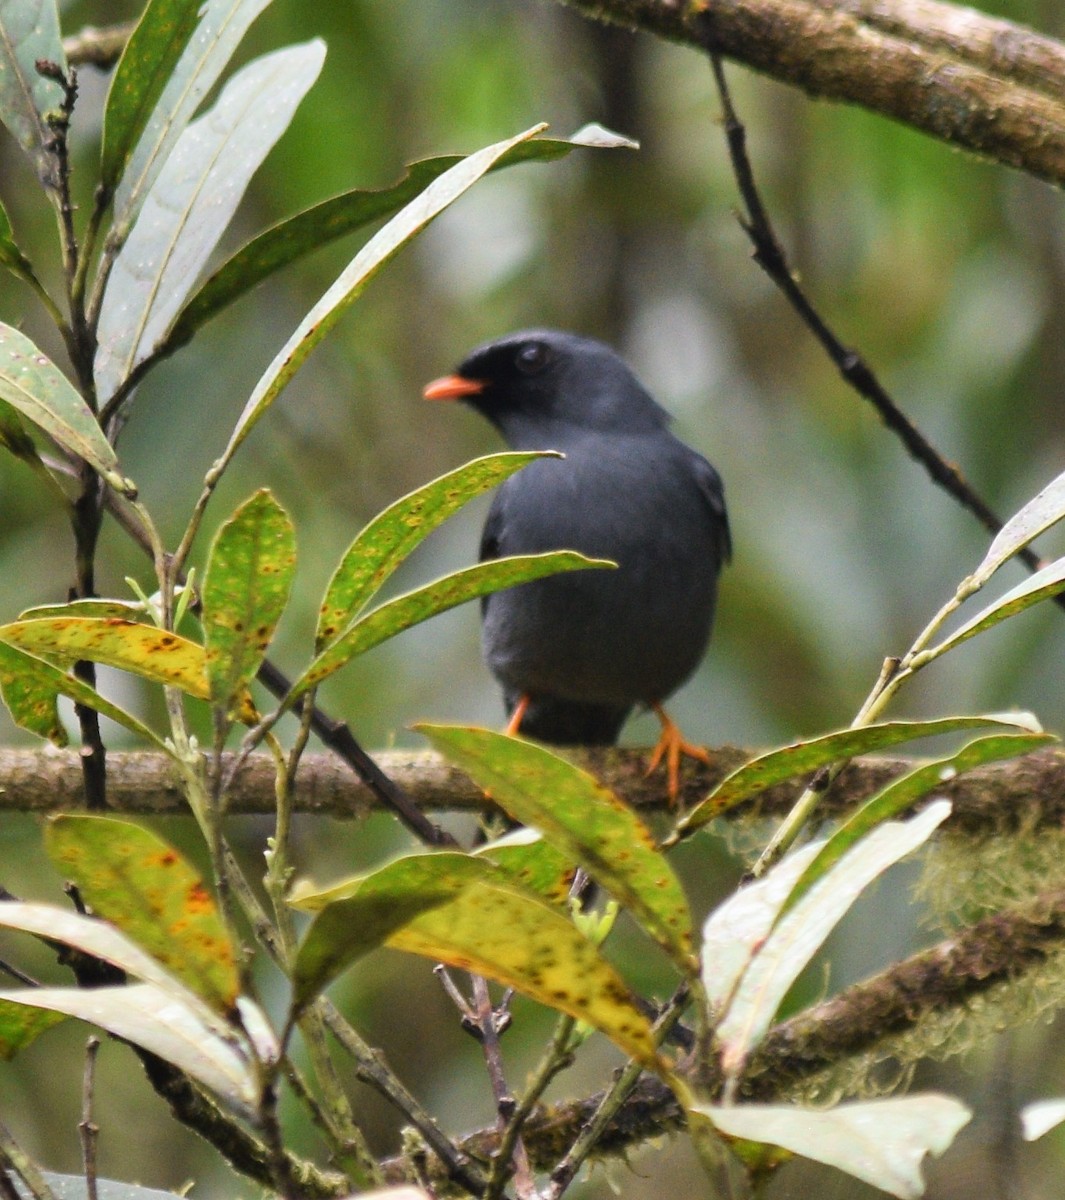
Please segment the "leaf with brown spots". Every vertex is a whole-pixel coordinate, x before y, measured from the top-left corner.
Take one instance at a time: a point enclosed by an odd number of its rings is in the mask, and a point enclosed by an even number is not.
[[[296,566],[295,540],[292,522],[268,490],[260,490],[239,508],[219,531],[211,547],[202,592],[206,667],[212,702],[226,718],[235,702],[240,703],[246,688],[258,670],[287,602]]]
[[[692,920],[682,886],[645,825],[616,795],[583,770],[539,745],[486,729],[424,725],[417,726],[439,752],[464,770],[518,821],[533,828],[587,871],[588,875],[610,892],[669,954],[679,969],[690,974],[698,969],[691,952]]]
[[[49,820],[44,841],[53,864],[64,877],[73,881],[95,913],[128,935],[190,989],[217,1010],[226,1014],[233,1006],[239,986],[234,953],[212,897],[196,870],[171,846],[149,830],[133,822],[107,817],[65,814]]]
[[[129,671],[151,681],[177,688],[199,699],[208,699],[204,648],[179,635],[123,618],[52,617],[18,621],[0,626],[0,640],[63,667],[71,666],[79,660],[88,660]]]
[[[387,945],[480,974],[597,1027],[632,1057],[655,1069],[657,1059],[648,1021],[638,1009],[626,984],[592,944],[557,908],[518,887],[508,873],[486,859],[450,852],[406,856],[376,871],[321,892],[300,891],[294,902],[300,907],[320,910],[300,946],[295,969],[297,1001],[305,1004],[332,979],[376,946]]]
[[[75,702],[98,712],[142,737],[168,755],[174,751],[152,730],[136,717],[105,698],[87,684],[47,662],[0,640],[0,690],[13,718],[18,725],[61,746],[66,744],[66,732],[59,720],[55,699],[62,694]]]
[[[369,600],[402,562],[425,537],[472,499],[499,484],[534,459],[545,455],[541,452],[504,452],[477,459],[435,480],[398,500],[373,519],[360,533],[345,553],[328,586],[320,608],[315,648],[317,654],[341,636]]]

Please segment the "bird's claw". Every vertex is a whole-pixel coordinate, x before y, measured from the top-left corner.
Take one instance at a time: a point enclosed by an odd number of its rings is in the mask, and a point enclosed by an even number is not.
[[[654,705],[654,710],[662,723],[662,731],[659,739],[650,756],[646,773],[649,777],[664,761],[666,765],[670,807],[677,807],[679,795],[679,772],[681,756],[697,759],[707,765],[711,765],[712,760],[707,750],[703,747],[687,741],[682,735],[679,728],[659,705]]]

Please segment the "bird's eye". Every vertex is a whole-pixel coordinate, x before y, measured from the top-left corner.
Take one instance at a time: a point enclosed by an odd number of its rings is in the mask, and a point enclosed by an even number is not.
[[[539,342],[531,342],[521,346],[516,355],[516,366],[522,373],[531,375],[537,373],[545,367],[550,361],[550,352],[544,344]]]

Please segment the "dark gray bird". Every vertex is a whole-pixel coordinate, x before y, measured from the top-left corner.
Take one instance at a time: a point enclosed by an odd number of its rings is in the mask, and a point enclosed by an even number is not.
[[[666,759],[671,796],[677,795],[680,754],[707,759],[705,751],[686,742],[661,705],[692,673],[705,653],[712,625],[718,573],[732,551],[722,483],[712,465],[668,431],[669,418],[613,349],[597,340],[557,331],[537,330],[512,334],[473,351],[453,373],[426,386],[428,399],[462,399],[490,420],[514,449],[559,449],[566,458],[537,460],[506,481],[496,493],[482,536],[481,558],[569,549],[618,562],[618,569],[573,572],[527,583],[487,597],[483,606],[483,645],[487,663],[503,687],[510,729],[555,744],[613,744],[632,709],[640,703],[656,711],[664,727],[649,769]]]

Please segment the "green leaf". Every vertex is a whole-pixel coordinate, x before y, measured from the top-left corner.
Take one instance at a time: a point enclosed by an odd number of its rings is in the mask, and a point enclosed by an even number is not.
[[[497,485],[536,458],[544,456],[542,452],[506,452],[477,459],[435,480],[398,500],[373,519],[360,533],[345,553],[328,585],[320,610],[315,645],[316,654],[335,641],[401,563],[426,536],[472,499]]]
[[[303,892],[293,902],[319,910],[299,949],[295,969],[296,1002],[303,1006],[339,973],[376,946],[384,944],[484,975],[600,1029],[632,1056],[653,1067],[657,1058],[648,1022],[636,1007],[625,984],[589,941],[555,908],[515,886],[503,871],[487,860],[448,851],[402,858],[372,874],[317,893]]]
[[[251,23],[268,4],[270,0],[209,0],[203,7],[203,17],[168,80],[128,161],[117,188],[114,209],[114,237],[119,245],[123,242],[127,232],[176,141],[181,135],[204,97],[216,83]]]
[[[100,174],[100,185],[110,193],[117,182],[199,20],[203,0],[151,0],[128,40],[114,73],[108,95],[104,119]]]
[[[200,699],[209,699],[205,670],[205,655],[202,647],[178,635],[147,625],[118,618],[54,617],[16,622],[0,626],[0,640],[30,653],[67,666],[84,659],[127,670],[148,680],[177,688]]]
[[[239,985],[234,953],[215,903],[198,872],[171,846],[154,833],[130,821],[101,816],[64,814],[49,820],[45,832],[45,847],[55,868],[66,879],[73,881],[94,912],[130,937],[191,990],[221,1013],[229,1013],[236,1001]]]
[[[212,470],[212,476],[217,477],[259,420],[343,313],[355,300],[369,281],[400,249],[473,184],[513,147],[530,139],[545,127],[538,125],[513,138],[492,145],[471,155],[436,179],[415,199],[394,216],[359,252],[301,322],[256,385],[241,414],[222,457]]]
[[[788,745],[752,759],[725,779],[678,824],[678,834],[696,829],[742,802],[774,785],[818,769],[833,762],[881,750],[910,741],[968,729],[995,726],[1039,732],[1038,722],[1029,714],[1017,713],[945,718],[927,721],[894,721],[846,729]]]
[[[864,889],[883,872],[924,843],[949,814],[951,805],[938,799],[909,821],[883,823],[850,849],[780,920],[771,913],[772,930],[764,941],[750,946],[749,962],[730,992],[727,1008],[714,1030],[721,1049],[721,1069],[730,1077],[737,1076],[751,1050],[763,1039],[780,1005],[795,980]],[[722,998],[715,947],[735,935],[734,914],[742,913],[738,932],[749,938],[752,927],[743,888],[711,914],[704,927],[703,982],[712,1005]],[[790,875],[793,870],[789,856],[754,886],[764,898],[770,890],[768,882],[778,869]]]
[[[35,445],[23,426],[16,409],[5,401],[0,400],[0,445],[17,458],[30,462],[40,462]]]
[[[10,326],[0,323],[0,396],[72,454],[89,463],[105,478],[121,487],[122,481],[116,480],[117,458],[89,407],[63,374],[28,338]]]
[[[104,697],[89,685],[45,661],[0,640],[0,686],[4,700],[17,724],[60,745],[66,745],[67,738],[56,711],[56,696],[64,695],[76,703],[94,710],[143,738],[157,749],[169,754],[174,752],[157,734],[136,717]]]
[[[62,748],[68,744],[68,736],[59,716],[57,705],[58,692],[53,675],[60,674],[55,668],[0,642],[0,691],[12,718],[18,726]],[[38,669],[37,664],[48,668],[52,676]]]
[[[64,101],[64,89],[57,80],[44,76],[36,68],[39,59],[53,63],[65,74],[67,66],[62,44],[55,0],[0,0],[0,118],[33,161],[39,178],[50,189],[59,185],[59,168],[57,155],[52,147],[53,133],[46,119],[47,115],[60,109]]]
[[[571,550],[495,559],[461,570],[383,604],[355,622],[320,653],[294,685],[286,701],[288,706],[352,659],[408,628],[471,599],[534,579],[570,570],[616,566],[604,560],[592,560]]]
[[[985,557],[968,581],[974,589],[981,586],[1009,559],[1047,529],[1065,517],[1065,471],[1052,481],[1005,523],[993,540]]]
[[[620,799],[583,770],[537,744],[482,728],[416,725],[438,751],[461,768],[517,820],[540,831],[545,838],[586,870],[589,876],[611,893],[668,953],[681,971],[691,972],[696,968],[691,956],[691,917],[682,887],[648,829]]]
[[[576,871],[573,861],[533,829],[519,828],[491,842],[483,844],[472,851],[473,856],[487,858],[504,871],[521,887],[553,902],[561,903],[567,899]]]
[[[49,1028],[61,1022],[65,1019],[61,1014],[31,1008],[21,1004],[9,1001],[0,1001],[0,1060],[8,1061]]]
[[[63,604],[43,605],[33,606],[19,613],[19,620],[25,620],[49,617],[81,617],[114,618],[125,620],[143,622],[147,621],[147,615],[140,601],[128,601],[104,598],[83,598],[73,600]]]
[[[12,226],[7,211],[0,202],[0,264],[8,267],[13,273],[22,278],[34,276],[32,265],[22,252],[15,240]]]
[[[1026,610],[1034,605],[1059,593],[1065,588],[1065,557],[1061,557],[1037,572],[999,598],[937,645],[925,652],[921,659],[934,658],[975,636]]]
[[[843,1104],[827,1109],[747,1104],[730,1106],[696,1105],[694,1111],[708,1118],[720,1131],[731,1137],[779,1146],[796,1154],[836,1168],[902,1200],[918,1200],[925,1192],[920,1166],[926,1154],[941,1155],[971,1118],[971,1111],[958,1100],[944,1095],[929,1094]]]
[[[1052,734],[994,735],[974,740],[953,755],[924,765],[895,780],[859,808],[831,837],[795,884],[781,912],[788,912],[814,884],[829,871],[850,848],[877,826],[907,810],[918,800],[958,775],[984,764],[1025,754],[1057,741]]]
[[[254,172],[289,124],[299,103],[319,73],[326,49],[318,39],[268,54],[247,65],[227,83],[214,107],[182,133],[145,199],[142,212],[115,261],[104,296],[98,327],[99,344],[94,368],[97,390],[102,400],[109,398],[139,362],[148,357],[165,337],[205,263],[229,223]]]
[[[353,190],[329,199],[287,219],[258,235],[212,274],[179,315],[168,340],[168,349],[174,349],[189,340],[204,323],[278,270],[325,245],[380,218],[391,216],[425,189],[439,175],[462,162],[462,155],[446,155],[414,163],[399,182],[382,190]],[[494,170],[529,161],[557,160],[579,147],[632,148],[636,144],[609,131],[600,131],[598,138],[593,138],[586,128],[569,139],[535,138],[512,147],[489,169]]]
[[[256,674],[287,602],[296,565],[295,538],[291,520],[269,492],[262,489],[236,511],[231,519],[222,526],[211,548],[202,591],[202,621],[205,641],[207,674],[212,703],[227,714],[233,703],[243,697],[246,688]]]

